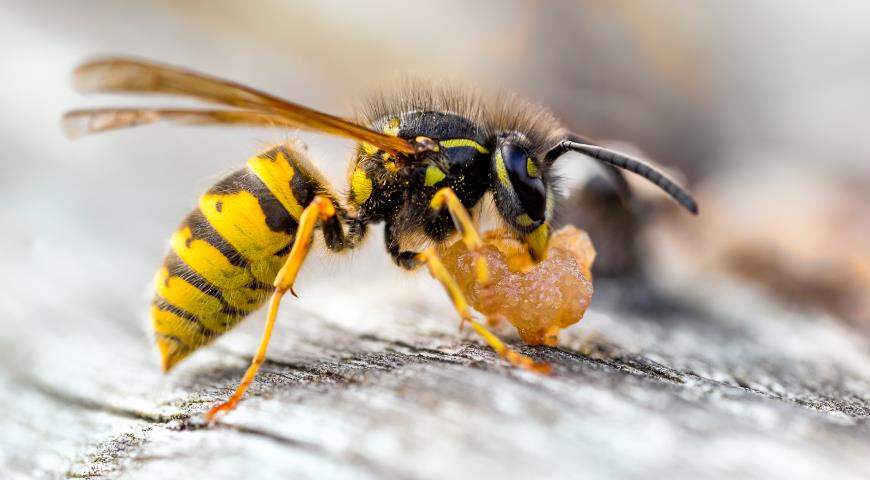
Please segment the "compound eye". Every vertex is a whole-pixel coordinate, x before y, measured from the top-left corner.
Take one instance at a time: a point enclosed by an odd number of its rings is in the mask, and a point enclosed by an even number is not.
[[[513,190],[523,210],[533,221],[537,222],[545,220],[546,202],[546,188],[534,159],[531,158],[526,150],[519,146],[508,144],[501,147],[501,153],[507,175]]]

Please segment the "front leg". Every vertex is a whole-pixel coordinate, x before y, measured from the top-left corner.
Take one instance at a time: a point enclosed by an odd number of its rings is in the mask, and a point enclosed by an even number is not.
[[[468,322],[471,326],[493,350],[513,366],[523,368],[537,373],[546,374],[550,373],[552,367],[546,363],[536,362],[531,358],[512,349],[484,326],[472,317],[467,301],[456,281],[446,268],[433,247],[430,247],[417,255],[417,260],[427,265],[431,275],[443,285],[463,323]]]
[[[443,285],[461,319],[460,327],[467,322],[495,351],[512,365],[540,373],[549,373],[551,369],[549,364],[536,362],[532,359],[510,348],[494,334],[473,318],[466,298],[456,281],[443,264],[434,247],[430,247],[420,253],[401,249],[395,224],[389,222],[385,228],[385,239],[388,250],[396,263],[406,269],[413,270],[425,263],[431,275]],[[483,248],[483,243],[472,221],[471,217],[454,192],[449,188],[443,188],[434,195],[429,206],[431,213],[437,215],[443,208],[447,209],[462,240],[470,251],[477,253]],[[477,282],[485,286],[489,281],[488,267],[485,258],[481,255],[476,255]],[[494,322],[487,318],[490,324]]]
[[[396,224],[388,221],[385,225],[384,234],[385,244],[388,252],[396,264],[406,270],[414,270],[419,267],[422,263],[416,258],[420,252],[401,250]]]
[[[451,188],[445,187],[436,192],[429,204],[429,215],[436,217],[446,208],[461,239],[469,250],[476,253],[482,248],[483,243],[469,213]],[[419,252],[405,250],[401,250],[397,224],[389,221],[385,226],[385,240],[386,248],[397,265],[408,270],[414,270],[420,266],[421,262],[418,258]],[[488,267],[485,258],[477,255],[477,282],[485,286],[489,281]]]
[[[485,258],[478,253],[484,245],[469,213],[451,188],[446,187],[437,191],[430,202],[429,209],[435,214],[440,213],[445,207],[452,218],[454,226],[468,249],[475,255],[477,267],[477,282],[484,287],[489,283],[489,270]]]

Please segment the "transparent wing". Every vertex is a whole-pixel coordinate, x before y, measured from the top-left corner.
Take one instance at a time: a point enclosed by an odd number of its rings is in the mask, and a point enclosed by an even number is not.
[[[306,128],[297,122],[277,114],[245,110],[213,110],[142,108],[98,108],[69,111],[62,117],[62,127],[69,138],[76,138],[95,133],[164,121],[183,125],[230,125],[264,127]]]
[[[266,115],[283,118],[284,122],[272,126],[288,126],[326,133],[369,143],[381,149],[392,152],[410,154],[415,152],[415,146],[406,140],[378,132],[332,115],[317,111],[234,82],[190,71],[176,67],[123,58],[111,58],[85,63],[74,71],[74,84],[79,91],[86,93],[96,92],[137,93],[159,93],[191,97],[208,102],[249,110],[231,121],[223,121],[231,118],[228,111],[216,116],[217,110],[199,118],[211,118],[219,121],[192,122],[196,115],[187,117],[192,121],[184,123],[214,124],[227,123],[261,125],[265,123],[238,121],[244,118],[253,119],[253,111]],[[127,109],[115,109],[115,117],[138,117],[143,120],[147,119],[147,112],[173,112],[168,110]],[[116,121],[113,127],[78,132],[87,133],[131,126],[152,122],[146,121]],[[70,112],[71,118],[86,118],[85,111]],[[100,118],[108,119],[112,110],[106,109],[99,114]],[[182,119],[181,110],[159,119],[173,117]]]

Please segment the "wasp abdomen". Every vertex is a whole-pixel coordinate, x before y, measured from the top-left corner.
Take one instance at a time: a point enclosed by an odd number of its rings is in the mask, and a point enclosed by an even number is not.
[[[192,211],[171,238],[170,249],[154,279],[155,296],[151,310],[151,320],[165,370],[234,326],[264,303],[273,291],[272,283],[290,250],[303,208],[325,187],[317,174],[297,151],[280,145],[248,160],[246,167],[227,176],[200,197],[197,208]]]

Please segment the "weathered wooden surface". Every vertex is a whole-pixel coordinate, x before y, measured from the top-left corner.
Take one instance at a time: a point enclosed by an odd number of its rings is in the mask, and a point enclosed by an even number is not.
[[[229,393],[246,366],[262,322],[258,317],[163,380],[135,318],[134,302],[109,301],[105,309],[90,313],[90,328],[82,328],[80,311],[72,304],[30,319],[51,326],[51,336],[4,338],[2,468],[11,477],[206,478],[468,478],[493,475],[503,478],[646,478],[664,476],[722,478],[866,478],[870,473],[870,390],[867,344],[837,323],[823,317],[787,311],[726,285],[701,286],[694,297],[675,302],[649,296],[647,289],[623,283],[601,283],[594,308],[580,325],[566,331],[561,349],[525,348],[527,353],[556,365],[554,376],[544,377],[509,369],[473,337],[459,337],[450,307],[429,279],[388,275],[359,285],[339,298],[331,289],[349,287],[354,280],[311,281],[299,287],[301,301],[287,303],[268,361],[245,402],[211,429],[190,429],[189,420]],[[411,293],[391,298],[382,292],[402,287]],[[626,294],[635,300],[632,307],[618,299]],[[75,315],[78,324],[63,324]]]
[[[749,282],[728,281],[711,272],[665,274],[688,263],[678,252],[650,270],[660,296],[629,282],[601,282],[586,320],[564,332],[560,349],[524,349],[557,365],[552,378],[510,370],[474,337],[458,335],[456,318],[438,286],[423,275],[402,275],[386,259],[376,231],[365,250],[341,261],[315,259],[298,281],[299,300],[288,298],[264,370],[244,403],[212,429],[185,429],[187,421],[230,393],[246,366],[263,324],[259,315],[164,378],[144,329],[148,282],[175,224],[219,174],[239,168],[252,152],[295,133],[153,128],[70,143],[56,125],[63,109],[96,104],[73,93],[67,82],[72,66],[91,56],[112,53],[139,55],[223,75],[337,114],[350,114],[351,91],[394,71],[419,70],[502,84],[555,108],[566,124],[595,137],[624,139],[700,178],[719,167],[766,181],[748,208],[764,225],[792,202],[768,190],[801,163],[853,174],[866,171],[867,30],[860,20],[868,7],[788,2],[674,2],[651,11],[638,2],[552,2],[536,14],[502,1],[397,8],[390,2],[266,2],[254,9],[242,2],[76,2],[29,1],[0,4],[1,45],[0,195],[0,478],[489,478],[870,478],[870,349],[866,333],[805,306],[780,304]],[[349,144],[302,136],[332,180],[343,180]],[[818,174],[797,195],[812,204],[819,195]],[[599,232],[616,219],[610,214],[580,223]],[[844,231],[809,218],[811,232]],[[739,215],[733,219],[743,234],[756,231]],[[421,19],[439,27],[421,34]],[[623,243],[599,246],[624,253]]]

